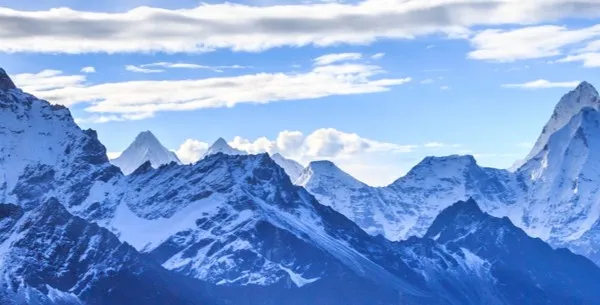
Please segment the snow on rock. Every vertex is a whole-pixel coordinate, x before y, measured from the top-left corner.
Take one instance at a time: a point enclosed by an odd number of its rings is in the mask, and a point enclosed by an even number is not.
[[[92,215],[99,218],[110,217],[107,213],[113,208],[109,204],[102,206],[100,201],[91,202],[87,200],[91,189],[97,184],[114,184],[121,174],[118,169],[108,162],[105,147],[99,142],[95,131],[91,130],[82,131],[75,123],[68,109],[59,105],[54,105],[19,90],[5,87],[0,93],[0,157],[0,202],[15,203],[28,207],[33,207],[40,202],[55,196],[69,208],[78,209],[81,216]]]
[[[111,163],[119,167],[125,175],[129,175],[144,163],[149,161],[154,168],[173,162],[177,164],[181,164],[181,162],[178,158],[175,153],[164,147],[156,137],[149,131],[145,131],[140,133],[125,151],[118,157],[112,160]]]

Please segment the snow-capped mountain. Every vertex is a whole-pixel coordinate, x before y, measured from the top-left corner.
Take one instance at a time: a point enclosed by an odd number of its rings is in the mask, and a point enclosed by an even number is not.
[[[168,164],[155,169],[147,161],[127,177],[107,160],[106,151],[93,132],[79,130],[67,109],[39,100],[16,89],[0,90],[0,174],[0,202],[7,203],[0,211],[0,263],[3,278],[1,297],[12,300],[23,295],[34,296],[45,304],[153,304],[147,299],[160,304],[195,304],[197,296],[221,300],[227,304],[276,305],[315,304],[319,305],[432,304],[535,304],[545,295],[544,304],[599,303],[600,297],[587,284],[574,289],[578,277],[595,280],[600,272],[593,264],[585,265],[585,275],[575,263],[585,259],[565,251],[559,261],[574,268],[554,268],[559,262],[549,259],[547,269],[532,268],[528,273],[512,273],[506,268],[479,268],[498,263],[489,253],[464,245],[468,252],[454,249],[448,240],[465,239],[465,235],[435,235],[395,242],[368,234],[345,216],[322,204],[303,188],[292,183],[285,171],[266,154],[242,155],[212,154],[192,165]],[[478,168],[471,160],[453,157],[445,159],[432,159],[413,170],[416,176],[389,187],[419,190],[416,186],[436,183],[447,193],[463,195],[452,190],[462,183],[469,183],[464,192],[485,191],[484,199],[504,199],[504,181],[494,176],[495,170]],[[305,172],[307,184],[321,173],[329,173],[330,180],[320,179],[326,184],[333,180],[360,189],[363,185],[345,176],[330,162],[313,163]],[[545,251],[507,243],[498,254],[501,263],[508,261],[507,257],[550,255]],[[477,237],[491,220],[483,217],[455,222]],[[490,248],[504,241],[495,235],[495,239],[481,238],[477,247]],[[445,175],[435,178],[418,178],[433,166],[436,172],[446,169]],[[519,284],[506,289],[497,284],[496,278]],[[433,192],[426,197],[433,202],[437,195]],[[463,177],[453,179],[452,173],[462,173]],[[411,196],[397,206],[410,202]],[[552,289],[565,286],[567,291]]]
[[[429,157],[425,159],[404,176],[387,187],[380,188],[368,187],[345,174],[336,174],[344,179],[331,179],[331,174],[316,171],[299,181],[322,202],[332,207],[354,221],[371,234],[380,234],[391,240],[401,240],[413,235],[422,236],[440,211],[453,202],[471,197],[476,199],[485,211],[497,217],[506,216],[532,236],[541,238],[556,246],[567,246],[576,252],[588,256],[600,265],[600,256],[597,249],[600,244],[600,198],[598,194],[600,165],[595,156],[600,155],[600,136],[598,110],[600,103],[597,91],[588,83],[584,82],[561,99],[532,152],[532,157],[515,172],[479,167],[472,156]]]
[[[590,108],[599,110],[600,104],[598,92],[589,82],[582,82],[576,89],[564,95],[556,106],[550,119],[543,128],[539,137],[534,146],[526,158],[520,161],[512,167],[517,169],[528,161],[536,156],[539,152],[543,150],[551,136],[553,134],[563,127],[568,124],[570,120],[585,108]]]
[[[210,146],[206,152],[205,151],[204,157],[212,155],[219,153],[227,154],[228,155],[247,155],[247,152],[240,150],[234,148],[229,145],[223,138],[219,138]]]
[[[468,198],[475,198],[486,203],[487,210],[496,215],[505,215],[516,202],[517,196],[515,190],[519,188],[511,179],[511,174],[507,171],[479,167],[472,156],[451,156],[447,157],[427,157],[404,176],[387,187],[371,187],[359,181],[328,161],[313,162],[304,171],[297,183],[303,186],[323,204],[330,206],[358,224],[371,235],[382,235],[391,240],[401,240],[413,235],[422,236],[439,212],[451,203]]]
[[[304,168],[301,164],[294,160],[283,157],[280,153],[276,153],[270,156],[275,162],[278,165],[283,169],[290,178],[292,182],[296,181],[301,175]]]
[[[148,161],[156,168],[162,165],[172,163],[181,164],[181,162],[178,158],[175,153],[164,147],[151,131],[144,131],[137,135],[135,139],[121,155],[110,162],[119,167],[124,174],[128,175],[134,171],[143,164]]]

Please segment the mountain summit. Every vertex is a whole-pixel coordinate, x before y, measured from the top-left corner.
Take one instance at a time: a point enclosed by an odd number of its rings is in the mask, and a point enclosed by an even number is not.
[[[3,90],[16,89],[16,87],[15,85],[4,69],[0,68],[0,90]]]
[[[516,169],[537,155],[544,147],[547,143],[551,135],[569,123],[570,120],[585,108],[600,109],[600,96],[594,86],[587,82],[581,82],[575,89],[564,95],[556,106],[550,119],[543,128],[541,133],[533,148],[525,159],[515,164],[512,168]]]
[[[181,161],[178,158],[175,153],[169,150],[161,144],[159,140],[155,137],[153,133],[149,131],[145,131],[138,134],[138,135],[130,146],[117,158],[110,162],[117,166],[127,175],[131,173],[144,163],[149,161],[155,168],[161,165],[173,162],[181,165]]]

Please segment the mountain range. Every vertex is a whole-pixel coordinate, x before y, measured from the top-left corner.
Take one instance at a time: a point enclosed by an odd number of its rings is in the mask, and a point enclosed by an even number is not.
[[[313,162],[294,179],[292,172],[300,169],[276,156],[229,153],[223,144],[194,164],[184,165],[173,162],[158,165],[147,159],[128,174],[110,163],[94,130],[80,130],[66,107],[53,105],[17,89],[3,70],[0,74],[0,277],[0,303],[5,304],[329,304],[600,304],[600,293],[595,287],[600,277],[600,268],[588,259],[564,249],[555,249],[531,234],[534,228],[556,228],[543,239],[557,243],[580,232],[594,215],[584,215],[567,223],[565,212],[549,214],[544,221],[532,218],[541,199],[530,194],[561,194],[568,178],[579,177],[576,194],[593,198],[593,157],[596,109],[584,107],[568,123],[548,137],[548,144],[516,173],[479,167],[472,157],[427,158],[405,176],[386,188],[370,188],[326,161]],[[595,222],[576,239],[583,247],[593,245]],[[525,173],[539,173],[524,182]],[[565,169],[576,160],[578,166]]]

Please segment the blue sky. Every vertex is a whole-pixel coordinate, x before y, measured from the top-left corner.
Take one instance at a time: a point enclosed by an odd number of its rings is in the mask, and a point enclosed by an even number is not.
[[[277,152],[306,164],[313,160],[330,159],[355,176],[373,185],[383,185],[398,178],[427,155],[474,154],[481,165],[505,168],[526,155],[561,96],[583,80],[600,85],[597,69],[600,63],[600,28],[590,16],[600,15],[600,7],[595,0],[577,7],[572,0],[558,0],[553,2],[441,0],[428,6],[416,0],[370,0],[352,3],[295,2],[257,1],[228,4],[213,2],[146,0],[88,2],[62,0],[22,2],[0,0],[0,63],[23,89],[50,101],[68,105],[82,128],[94,128],[111,154],[124,150],[139,131],[150,130],[167,146],[191,163],[212,142],[221,136],[235,146],[254,152]]]

